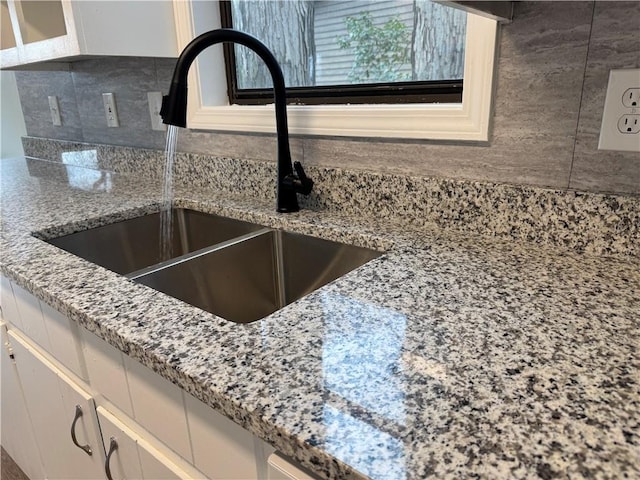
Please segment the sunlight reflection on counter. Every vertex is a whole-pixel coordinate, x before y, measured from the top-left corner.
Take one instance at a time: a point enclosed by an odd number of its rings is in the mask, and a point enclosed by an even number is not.
[[[66,166],[69,186],[88,191],[110,191],[112,186],[112,181],[111,172],[107,172],[102,170],[98,170],[98,165],[97,150],[82,150],[84,151],[68,152],[62,152],[62,161]]]
[[[388,478],[401,479],[405,477],[404,451],[403,442],[384,430],[395,431],[403,427],[406,417],[404,403],[405,397],[401,378],[398,374],[401,368],[403,346],[407,320],[405,315],[390,309],[366,303],[333,293],[323,293],[321,297],[324,307],[323,366],[324,388],[347,405],[348,412],[329,401],[324,406],[323,414],[326,431],[326,447],[329,452],[338,455],[356,468],[365,473],[372,468],[377,472],[388,472]],[[387,426],[382,430],[366,420],[370,415]],[[364,441],[370,444],[369,455],[363,455],[362,446]],[[350,445],[360,445],[358,452],[350,452]]]

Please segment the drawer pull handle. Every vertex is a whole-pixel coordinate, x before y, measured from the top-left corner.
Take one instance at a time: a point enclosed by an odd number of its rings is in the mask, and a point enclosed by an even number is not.
[[[110,443],[109,450],[106,457],[105,464],[105,470],[106,476],[108,480],[113,480],[111,473],[110,466],[110,459],[112,455],[117,449],[118,446],[115,437],[110,437]]]
[[[83,414],[82,409],[80,405],[76,405],[75,410],[75,416],[71,426],[71,438],[75,446],[81,449],[90,456],[92,455],[92,450],[90,445],[80,445],[76,437],[75,429],[77,421],[81,418]]]

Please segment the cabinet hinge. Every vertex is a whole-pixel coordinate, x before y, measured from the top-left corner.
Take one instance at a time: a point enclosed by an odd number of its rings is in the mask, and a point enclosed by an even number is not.
[[[7,349],[9,356],[9,358],[15,362],[15,356],[12,348],[10,343],[7,340],[5,343],[5,348]]]

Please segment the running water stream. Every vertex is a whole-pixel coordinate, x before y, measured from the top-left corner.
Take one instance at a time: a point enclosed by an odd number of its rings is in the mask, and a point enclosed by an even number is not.
[[[178,127],[173,125],[168,125],[165,149],[165,161],[163,179],[163,186],[161,202],[160,223],[160,257],[162,261],[169,259],[172,255],[173,217],[172,213],[173,193],[173,166],[175,158],[178,133]]]

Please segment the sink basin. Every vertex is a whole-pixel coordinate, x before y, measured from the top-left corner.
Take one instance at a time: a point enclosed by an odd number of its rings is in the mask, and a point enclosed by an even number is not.
[[[122,275],[229,320],[239,323],[247,323],[263,318],[380,255],[377,251],[294,233],[272,229],[255,224],[187,209],[174,209],[170,257],[161,253],[160,234],[160,213],[151,214],[48,240],[51,244]]]
[[[260,319],[336,279],[380,255],[377,251],[278,230],[264,229],[230,244],[209,249],[169,266],[163,267],[132,278],[136,281],[227,319],[239,323],[246,323]]]
[[[262,229],[262,226],[242,221],[186,209],[173,209],[173,233],[170,244],[170,256],[161,254],[160,237],[160,213],[151,214],[52,239],[47,242],[96,264],[123,275],[138,271],[167,260]]]

